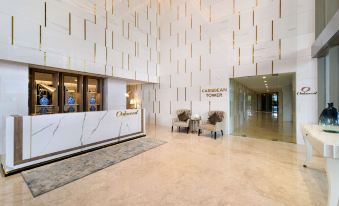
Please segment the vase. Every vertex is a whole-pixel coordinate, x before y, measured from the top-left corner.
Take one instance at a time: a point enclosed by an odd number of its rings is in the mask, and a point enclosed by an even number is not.
[[[40,105],[48,105],[49,104],[49,100],[46,95],[43,95],[39,100]]]
[[[90,105],[90,111],[96,111],[96,107],[92,105],[91,107]]]
[[[71,105],[75,104],[75,100],[73,96],[69,96],[67,100],[67,102],[70,106]]]
[[[68,112],[71,113],[75,112],[75,111],[74,107],[70,106],[68,109]]]
[[[90,101],[90,105],[95,105],[96,103],[96,98],[93,96],[91,96],[89,103]]]
[[[323,110],[319,118],[319,124],[322,125],[339,125],[338,122],[338,113],[337,109],[333,106],[335,104],[331,103],[328,103],[328,107]]]
[[[48,109],[46,107],[42,107],[39,111],[40,114],[47,114],[48,113]]]

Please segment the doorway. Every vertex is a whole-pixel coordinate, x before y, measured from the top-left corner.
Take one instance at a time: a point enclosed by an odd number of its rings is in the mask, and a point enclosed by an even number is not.
[[[269,75],[233,78],[230,81],[230,129],[231,135],[264,139],[274,141],[279,141],[292,143],[296,143],[295,114],[295,73],[287,73],[283,74]]]

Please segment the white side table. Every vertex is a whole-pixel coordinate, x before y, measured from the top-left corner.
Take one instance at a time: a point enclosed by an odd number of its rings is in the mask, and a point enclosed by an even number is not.
[[[202,118],[192,118],[190,121],[191,125],[191,129],[192,133],[194,133],[198,132],[199,127],[199,123],[201,119]]]
[[[307,154],[306,155],[306,160],[303,167],[307,167],[307,164],[311,161],[312,155],[312,150],[314,149],[319,152],[326,160],[326,168],[328,179],[328,201],[327,206],[339,206],[339,134],[329,133],[324,132],[322,126],[316,125],[303,125],[302,130],[303,136],[305,141]]]

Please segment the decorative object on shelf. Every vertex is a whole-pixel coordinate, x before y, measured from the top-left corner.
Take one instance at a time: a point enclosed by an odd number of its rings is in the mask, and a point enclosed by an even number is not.
[[[42,114],[47,114],[48,112],[48,108],[44,107],[42,107],[41,109],[40,107],[39,113]]]
[[[96,107],[92,105],[90,108],[90,111],[96,111]]]
[[[319,118],[319,124],[322,125],[339,125],[338,122],[338,113],[337,109],[332,106],[335,104],[331,103],[328,103],[328,107],[323,110]]]
[[[91,96],[90,99],[89,103],[90,101],[90,105],[95,105],[96,103],[96,98],[93,96]]]
[[[67,100],[67,103],[70,105],[74,105],[75,103],[75,98],[73,96],[69,96]]]
[[[71,106],[68,108],[68,112],[71,113],[75,112],[75,110],[73,106]]]
[[[40,105],[49,105],[49,100],[46,95],[43,95],[40,99],[39,101]]]

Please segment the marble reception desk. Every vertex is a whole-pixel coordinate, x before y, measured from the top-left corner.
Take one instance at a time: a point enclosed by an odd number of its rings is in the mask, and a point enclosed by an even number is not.
[[[7,173],[37,164],[71,155],[124,140],[145,136],[145,130],[144,109],[135,109],[133,110],[115,110],[92,112],[55,114],[50,115],[30,116],[10,116],[6,118],[6,127],[3,152],[1,159],[3,170]]]
[[[307,167],[311,161],[314,150],[320,153],[326,160],[326,170],[328,178],[328,201],[327,206],[339,206],[339,134],[329,133],[324,132],[322,126],[316,125],[302,125],[302,133],[305,141],[306,147],[306,160],[303,167]]]

